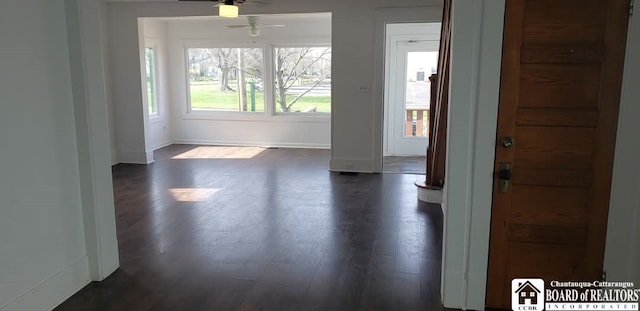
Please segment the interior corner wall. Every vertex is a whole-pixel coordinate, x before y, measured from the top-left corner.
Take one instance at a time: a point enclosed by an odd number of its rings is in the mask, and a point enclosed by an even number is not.
[[[614,164],[607,233],[604,268],[607,273],[607,279],[614,281],[633,281],[640,285],[640,272],[638,267],[640,248],[640,164],[638,160],[640,156],[640,124],[637,119],[640,114],[640,106],[637,102],[640,98],[640,89],[637,84],[640,79],[640,60],[637,56],[640,52],[640,18],[637,14],[630,19],[620,108]]]
[[[111,92],[110,81],[110,62],[108,45],[108,23],[107,25],[108,17],[107,4],[104,2],[99,2],[100,10],[100,15],[98,21],[101,34],[100,35],[102,50],[104,68],[105,92],[105,99],[107,103],[107,107],[106,115],[107,113],[110,157],[111,166],[119,163],[118,158],[115,118],[115,109],[110,97]]]
[[[158,116],[151,117],[149,121],[149,134],[148,139],[150,148],[154,150],[168,145],[172,142],[170,123],[171,119],[170,100],[170,92],[171,86],[168,82],[168,77],[171,73],[168,69],[168,63],[167,30],[167,22],[157,19],[143,18],[144,30],[144,40],[145,46],[153,46],[156,54],[155,64],[156,76],[156,103],[158,106]]]
[[[90,281],[86,250],[79,167],[69,50],[66,21],[65,1],[33,0],[5,0],[0,3],[0,43],[0,103],[0,143],[3,147],[0,167],[0,310],[50,310]]]
[[[67,11],[67,29],[71,67],[71,72],[78,152],[86,249],[91,280],[100,281],[106,278],[119,267],[119,259],[116,232],[114,200],[112,180],[107,106],[103,46],[99,21],[102,7],[99,0],[65,0]]]
[[[113,112],[113,126],[115,130],[116,138],[117,162],[145,164],[149,163],[153,156],[148,153],[144,120],[145,114],[144,106],[142,102],[142,94],[140,68],[139,30],[137,17],[117,9],[117,3],[107,3],[107,38],[108,46],[107,50],[109,69],[109,103]]]

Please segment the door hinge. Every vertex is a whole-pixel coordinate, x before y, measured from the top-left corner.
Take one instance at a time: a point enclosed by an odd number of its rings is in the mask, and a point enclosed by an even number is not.
[[[634,11],[634,6],[635,0],[630,0],[629,16],[632,16]]]
[[[606,281],[607,274],[606,271],[603,270],[601,277],[601,281]]]

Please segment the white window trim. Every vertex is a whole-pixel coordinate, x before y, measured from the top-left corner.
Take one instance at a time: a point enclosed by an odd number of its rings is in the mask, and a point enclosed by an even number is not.
[[[181,110],[183,120],[213,120],[246,121],[289,122],[304,122],[331,123],[331,113],[307,113],[285,112],[276,112],[275,93],[274,87],[265,87],[269,85],[274,85],[275,66],[274,51],[275,47],[331,47],[330,41],[322,40],[298,40],[294,43],[275,41],[268,41],[256,38],[251,44],[246,41],[189,40],[180,40],[181,65],[183,77],[181,77],[184,87],[183,105]],[[188,59],[188,50],[192,48],[259,48],[263,50],[263,71],[264,99],[264,112],[221,111],[217,110],[191,110],[191,102]]]
[[[207,119],[234,120],[264,120],[268,109],[267,101],[267,88],[265,88],[264,102],[264,107],[265,111],[261,112],[229,111],[219,110],[199,110],[191,108],[191,100],[189,74],[189,60],[188,49],[227,48],[255,48],[262,49],[263,53],[263,85],[266,81],[264,64],[266,57],[265,53],[266,49],[265,44],[253,44],[229,42],[219,42],[205,41],[203,42],[193,42],[185,43],[182,48],[183,58],[182,65],[183,69],[186,101],[186,105],[184,110],[183,119],[194,119],[198,120]]]
[[[303,48],[307,47],[316,48],[328,47],[332,48],[331,42],[321,41],[308,41],[310,42],[282,43],[274,44],[270,46],[271,56],[270,62],[271,64],[271,70],[269,71],[271,75],[271,85],[275,85],[275,48]],[[325,118],[331,118],[331,112],[307,112],[303,113],[297,112],[277,112],[276,109],[275,89],[273,86],[272,91],[272,107],[274,116],[284,116],[292,118],[304,117]],[[331,93],[331,100],[333,103],[333,86],[332,84]]]
[[[154,68],[153,75],[154,87],[153,91],[154,101],[156,110],[153,114],[147,111],[148,116],[151,121],[160,121],[162,116],[161,101],[158,90],[160,86],[159,61],[159,50],[160,42],[158,39],[147,38],[145,41],[144,61],[146,66],[146,48],[153,48],[153,64]],[[145,92],[143,97],[145,100],[145,106],[148,107],[148,95],[147,86],[145,82],[144,88]],[[144,75],[146,81],[146,68],[145,69]]]

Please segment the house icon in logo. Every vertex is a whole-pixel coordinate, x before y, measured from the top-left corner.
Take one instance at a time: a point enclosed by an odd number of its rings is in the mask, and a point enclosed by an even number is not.
[[[511,300],[512,310],[517,311],[540,311],[544,310],[544,298],[545,284],[543,279],[535,278],[522,279],[518,278],[512,279],[511,286],[512,289],[511,294]]]
[[[541,294],[541,291],[533,285],[530,281],[526,281],[526,282],[519,284],[516,293],[518,296],[518,303],[521,305],[535,305],[538,300],[538,295]]]

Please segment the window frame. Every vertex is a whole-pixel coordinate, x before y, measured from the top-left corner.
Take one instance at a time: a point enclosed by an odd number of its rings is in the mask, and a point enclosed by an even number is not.
[[[210,120],[243,121],[284,122],[330,123],[332,113],[314,113],[276,112],[275,89],[274,85],[275,77],[275,56],[274,52],[276,47],[324,47],[332,47],[331,42],[324,39],[319,40],[312,38],[308,40],[298,40],[294,42],[278,40],[266,40],[258,37],[250,40],[237,41],[229,40],[203,40],[193,39],[177,40],[176,51],[181,57],[181,76],[177,77],[184,86],[183,91],[177,94],[181,101],[184,100],[180,108],[183,120]],[[191,100],[189,74],[189,56],[188,50],[192,48],[261,48],[263,52],[263,86],[273,86],[264,88],[264,112],[223,111],[209,110],[191,110]],[[333,87],[331,93],[333,99]]]
[[[144,60],[144,93],[145,105],[148,115],[150,119],[157,119],[161,117],[161,107],[158,90],[159,86],[159,63],[158,59],[159,51],[159,41],[154,39],[146,39],[144,47],[142,60]],[[153,81],[153,88],[152,92],[153,98],[153,103],[155,107],[155,111],[151,112],[149,109],[148,86],[146,70],[147,53],[147,49],[151,49],[153,52],[151,78]]]
[[[264,111],[258,111],[254,112],[244,111],[193,109],[191,105],[191,87],[189,69],[189,49],[206,49],[229,48],[241,48],[246,49],[253,48],[262,50],[263,64],[263,72],[262,77],[263,85],[266,85],[267,80],[266,73],[266,49],[264,44],[249,44],[245,42],[241,43],[235,42],[191,42],[183,44],[182,48],[183,58],[183,68],[185,91],[186,106],[184,119],[222,119],[235,120],[258,119],[264,119],[268,112],[268,89],[264,88]]]
[[[272,79],[270,82],[273,88],[272,107],[274,116],[298,117],[305,118],[330,118],[333,110],[333,82],[331,85],[331,112],[283,112],[277,111],[277,104],[275,86],[276,48],[326,48],[328,47],[332,49],[332,56],[333,54],[333,48],[331,42],[315,41],[310,41],[308,42],[284,43],[273,44],[270,46],[271,50],[271,72],[270,72]],[[331,58],[331,72],[333,72],[333,58]]]

